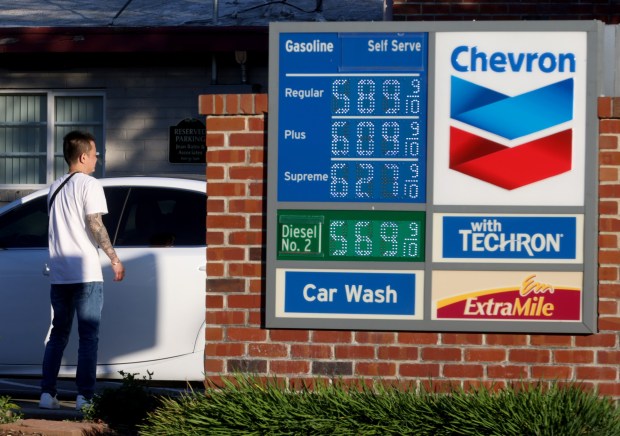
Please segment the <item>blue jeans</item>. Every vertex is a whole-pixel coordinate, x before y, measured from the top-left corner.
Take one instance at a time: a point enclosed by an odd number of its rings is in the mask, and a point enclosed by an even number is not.
[[[52,328],[49,340],[45,349],[42,372],[41,391],[55,396],[57,392],[56,382],[62,361],[64,351],[69,339],[74,315],[77,314],[78,322],[79,343],[76,382],[78,393],[88,399],[92,398],[95,389],[99,326],[103,304],[103,282],[90,282],[88,283],[62,284],[52,284],[50,293],[53,312]]]

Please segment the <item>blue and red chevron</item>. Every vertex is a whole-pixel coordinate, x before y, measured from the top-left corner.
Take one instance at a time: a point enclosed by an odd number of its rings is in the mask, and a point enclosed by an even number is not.
[[[452,76],[450,117],[455,120],[510,140],[515,139],[573,120],[573,79],[567,79],[512,97],[503,94],[456,77]],[[450,168],[508,190],[515,189],[571,170],[572,146],[572,128],[513,147],[509,147],[455,127],[450,127]]]

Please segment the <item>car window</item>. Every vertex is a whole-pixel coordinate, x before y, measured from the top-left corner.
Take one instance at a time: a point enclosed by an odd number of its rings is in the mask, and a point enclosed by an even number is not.
[[[105,187],[104,190],[108,209],[108,213],[102,216],[102,219],[108,233],[114,246],[116,236],[118,229],[119,220],[124,206],[128,191],[128,187]]]
[[[46,195],[18,206],[0,216],[0,248],[24,248],[47,247],[48,243],[47,237],[48,225],[47,200]]]
[[[206,198],[205,194],[176,189],[162,188],[137,187],[132,188],[124,210],[116,239],[116,246],[151,246],[160,247],[205,245],[206,217]]]

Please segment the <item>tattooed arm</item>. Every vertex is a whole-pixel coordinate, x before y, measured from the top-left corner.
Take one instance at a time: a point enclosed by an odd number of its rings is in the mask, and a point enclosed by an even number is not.
[[[87,227],[100,247],[108,257],[110,259],[115,276],[114,280],[119,281],[124,278],[125,270],[114,249],[110,240],[109,235],[102,221],[102,216],[99,212],[95,214],[90,214],[86,216],[86,223]]]

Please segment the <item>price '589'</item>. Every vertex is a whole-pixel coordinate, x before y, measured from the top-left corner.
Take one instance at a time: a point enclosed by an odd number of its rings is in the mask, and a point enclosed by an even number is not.
[[[337,115],[418,115],[421,110],[421,94],[422,86],[420,78],[400,78],[376,79],[367,78],[357,79],[349,78],[337,79],[332,82],[332,114]]]

